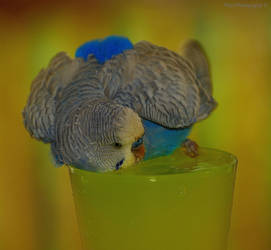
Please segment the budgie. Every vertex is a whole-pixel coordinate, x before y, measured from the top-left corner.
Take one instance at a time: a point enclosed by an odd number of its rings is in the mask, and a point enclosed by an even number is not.
[[[169,50],[144,41],[138,43],[133,46],[127,38],[117,37],[110,37],[104,40],[98,40],[81,46],[76,53],[77,58],[72,59],[63,52],[59,53],[52,59],[47,68],[42,70],[33,81],[29,98],[23,112],[24,123],[31,136],[46,143],[50,143],[55,162],[59,165],[72,165],[86,170],[104,172],[129,166],[144,158],[146,150],[145,159],[170,153],[184,141],[194,123],[207,117],[215,107],[216,103],[212,96],[212,90],[207,60],[203,51],[197,42],[192,41],[185,46],[182,56]]]

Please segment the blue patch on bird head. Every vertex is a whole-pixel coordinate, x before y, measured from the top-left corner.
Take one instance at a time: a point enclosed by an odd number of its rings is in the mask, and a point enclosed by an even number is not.
[[[128,38],[119,36],[109,36],[104,39],[98,39],[87,42],[82,45],[76,50],[75,57],[80,57],[87,61],[88,55],[93,54],[99,63],[102,64],[113,57],[114,56],[120,54],[125,50],[132,49],[133,45]]]

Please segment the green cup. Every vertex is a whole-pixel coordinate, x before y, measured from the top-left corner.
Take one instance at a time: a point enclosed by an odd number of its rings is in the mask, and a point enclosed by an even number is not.
[[[234,156],[228,153],[216,150],[202,148],[199,152],[199,157],[191,158],[185,155],[181,149],[177,149],[172,155],[158,158],[140,163],[132,167],[109,173],[95,173],[69,167],[72,187],[84,250],[226,250],[230,219],[237,160]]]

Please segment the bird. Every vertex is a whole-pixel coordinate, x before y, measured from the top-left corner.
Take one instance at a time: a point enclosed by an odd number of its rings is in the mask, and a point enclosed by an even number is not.
[[[144,159],[145,160],[170,154],[180,146],[184,146],[185,151],[189,156],[194,157],[198,155],[198,144],[187,138],[193,126],[193,124],[208,117],[211,112],[216,108],[217,103],[212,96],[212,85],[209,64],[206,54],[200,43],[193,39],[186,42],[181,50],[180,54],[163,47],[155,45],[146,41],[137,42],[134,46],[126,37],[111,36],[104,39],[100,39],[87,42],[80,46],[76,51],[75,56],[86,60],[91,53],[103,66],[100,75],[101,82],[107,97],[119,104],[130,108],[140,115],[143,124],[145,132],[143,140],[146,151]],[[97,49],[100,43],[100,48],[108,48],[106,49]]]
[[[57,166],[70,165],[86,170],[100,172],[112,171],[127,167],[139,161],[170,154],[181,145],[185,145],[190,156],[197,156],[197,145],[187,137],[194,123],[208,117],[218,103],[213,99],[208,60],[204,51],[197,41],[192,40],[185,45],[181,55],[163,47],[158,46],[146,41],[142,41],[133,45],[128,38],[116,36],[110,36],[104,39],[98,39],[85,43],[77,49],[74,60],[64,52],[58,53],[50,62],[46,69],[42,69],[32,83],[30,94],[23,111],[24,124],[30,135],[36,139],[50,144],[53,157]]]

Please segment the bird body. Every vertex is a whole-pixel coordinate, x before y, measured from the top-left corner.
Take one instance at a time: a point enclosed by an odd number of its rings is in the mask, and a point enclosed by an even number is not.
[[[186,138],[193,124],[207,117],[215,107],[216,103],[212,96],[212,90],[208,64],[205,54],[199,44],[193,41],[186,45],[182,56],[165,48],[157,46],[145,41],[132,45],[127,38],[117,37],[110,37],[103,40],[95,40],[82,45],[77,51],[75,59],[71,59],[64,53],[60,53],[54,57],[47,68],[41,71],[33,82],[29,99],[23,113],[25,126],[31,135],[35,138],[51,144],[52,152],[58,165],[64,164],[73,165],[83,169],[103,172],[128,166],[143,158],[147,159],[170,153],[180,146]]]

